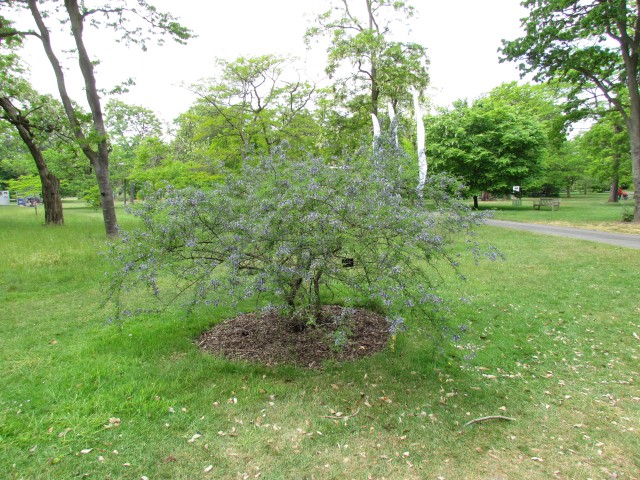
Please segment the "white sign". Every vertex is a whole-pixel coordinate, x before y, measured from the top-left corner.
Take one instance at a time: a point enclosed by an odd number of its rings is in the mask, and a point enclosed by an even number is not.
[[[520,192],[520,186],[513,186],[513,192]]]

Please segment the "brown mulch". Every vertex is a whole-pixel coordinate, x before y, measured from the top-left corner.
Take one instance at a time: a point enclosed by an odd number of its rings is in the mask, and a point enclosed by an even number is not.
[[[202,350],[234,360],[241,360],[269,365],[290,364],[311,368],[320,368],[325,360],[345,361],[371,355],[385,348],[389,335],[388,330],[389,326],[384,316],[365,309],[353,308],[349,323],[350,334],[344,348],[336,348],[333,334],[337,328],[334,320],[343,311],[341,306],[323,306],[321,319],[317,325],[295,328],[291,319],[283,317],[274,309],[265,313],[254,313],[244,314],[220,323],[212,329],[202,334],[195,342]]]

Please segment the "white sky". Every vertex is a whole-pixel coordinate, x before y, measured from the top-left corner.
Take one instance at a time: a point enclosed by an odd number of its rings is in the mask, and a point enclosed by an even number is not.
[[[180,84],[195,82],[214,73],[214,57],[233,59],[240,55],[293,54],[306,60],[310,78],[322,81],[325,56],[320,45],[310,52],[305,49],[302,36],[315,15],[327,9],[328,0],[150,0],[160,11],[169,11],[199,36],[183,46],[168,41],[162,48],[151,45],[147,53],[115,44],[108,33],[88,37],[90,53],[101,61],[97,69],[99,88],[109,88],[131,76],[138,83],[121,100],[152,109],[165,121],[170,121],[192,104],[195,97]],[[497,50],[502,39],[513,39],[521,35],[520,20],[526,13],[517,0],[412,0],[419,16],[411,20],[411,34],[403,39],[419,43],[427,47],[430,63],[431,89],[429,93],[436,105],[447,105],[459,98],[475,98],[503,82],[517,80],[519,76],[514,64],[499,64]],[[37,39],[30,39],[25,53],[32,72],[31,82],[39,90],[55,93],[55,80]],[[83,101],[79,79],[74,81],[75,64],[67,73],[77,101]],[[33,28],[27,17],[22,26]]]

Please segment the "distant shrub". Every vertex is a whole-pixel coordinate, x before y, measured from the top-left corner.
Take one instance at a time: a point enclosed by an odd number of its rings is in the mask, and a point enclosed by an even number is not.
[[[98,186],[94,186],[85,190],[81,193],[80,198],[90,206],[96,209],[101,207],[101,196],[100,191]]]

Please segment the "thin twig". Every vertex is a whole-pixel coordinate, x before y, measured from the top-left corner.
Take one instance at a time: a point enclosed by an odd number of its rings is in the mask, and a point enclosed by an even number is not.
[[[347,420],[356,416],[360,411],[360,409],[357,409],[353,414],[349,415],[342,416],[328,415],[322,416],[322,418],[325,418],[337,420]]]
[[[508,417],[504,416],[498,416],[489,416],[477,418],[470,421],[463,425],[465,427],[469,426],[475,423],[483,422],[488,420],[492,420],[496,419],[508,421],[515,421],[515,418]]]

